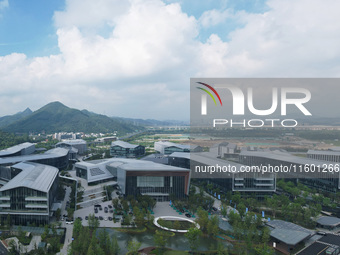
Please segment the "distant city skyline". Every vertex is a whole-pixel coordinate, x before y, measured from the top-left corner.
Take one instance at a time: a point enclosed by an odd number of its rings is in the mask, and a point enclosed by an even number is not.
[[[218,1],[172,0],[123,1],[111,0],[90,1],[78,0],[24,1],[0,0],[0,116],[11,115],[29,108],[34,111],[51,102],[58,101],[72,108],[83,109],[109,116],[165,120],[188,120],[190,112],[190,78],[205,77],[340,77],[340,36],[340,19],[338,13],[340,2],[335,0],[258,0],[254,1],[222,0]],[[339,94],[338,89],[323,93],[326,98]]]

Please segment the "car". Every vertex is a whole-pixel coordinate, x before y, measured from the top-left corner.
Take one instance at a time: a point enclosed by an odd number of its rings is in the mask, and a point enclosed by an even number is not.
[[[111,221],[114,219],[112,217],[108,217],[108,220]]]
[[[82,221],[83,220],[82,217],[78,217],[76,218]]]
[[[103,220],[104,218],[101,216],[99,216],[99,220]]]
[[[67,219],[66,222],[66,224],[73,224],[73,221],[69,219]]]
[[[326,232],[320,231],[317,232],[318,235],[322,235],[322,236],[326,235]]]
[[[96,207],[94,211],[96,213],[98,213],[98,209]]]
[[[217,208],[216,207],[212,207],[212,210],[216,212],[217,210]]]
[[[99,219],[96,215],[95,218],[97,221]]]
[[[108,208],[112,209],[114,207],[112,205],[108,205]]]
[[[66,218],[68,216],[65,214],[62,216]]]
[[[106,217],[104,217],[104,220],[107,221],[109,219]]]
[[[108,211],[110,212],[108,213],[113,213],[115,211],[112,209]]]
[[[183,210],[182,208],[178,210],[182,213],[184,213],[184,209]]]
[[[60,220],[63,221],[66,219],[63,217],[61,217]]]
[[[85,216],[85,220],[88,220],[89,217],[87,216]]]
[[[119,211],[115,214],[118,215],[123,215],[123,212]]]
[[[108,208],[106,206],[104,209],[105,214],[106,213],[108,213]]]
[[[189,218],[191,218],[191,215],[188,213],[186,213],[185,216]]]
[[[99,210],[103,210],[101,206],[100,205]]]

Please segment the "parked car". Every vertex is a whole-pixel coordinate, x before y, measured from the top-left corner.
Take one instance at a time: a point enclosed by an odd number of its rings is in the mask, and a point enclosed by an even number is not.
[[[101,216],[99,216],[99,220],[103,220],[104,218]]]
[[[67,219],[66,222],[66,224],[73,224],[73,221],[69,219]]]
[[[88,220],[88,216],[85,216],[85,220]]]
[[[112,217],[108,217],[108,220],[111,221],[114,219]]]
[[[96,213],[98,213],[98,209],[96,207],[94,211]]]
[[[186,213],[185,216],[189,218],[191,218],[191,215],[188,213]]]
[[[82,217],[77,217],[77,219],[80,219],[82,221],[83,220]]]
[[[108,205],[108,208],[112,209],[114,207],[112,205]]]

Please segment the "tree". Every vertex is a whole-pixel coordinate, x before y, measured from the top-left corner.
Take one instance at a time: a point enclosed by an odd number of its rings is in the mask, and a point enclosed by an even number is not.
[[[49,234],[49,230],[48,225],[45,225],[44,227],[44,231],[42,235],[41,236],[41,237],[43,241],[47,239],[45,238],[47,238]]]
[[[141,243],[137,241],[133,240],[131,241],[129,241],[128,244],[127,248],[131,255],[138,255],[138,251],[141,246]]]
[[[73,236],[76,238],[78,237],[80,232],[82,228],[82,224],[80,219],[78,217],[74,222],[73,232]]]
[[[156,231],[154,237],[154,241],[157,247],[159,247],[159,254],[162,254],[164,250],[166,244],[168,240],[168,236],[163,234],[161,231],[157,230]]]
[[[213,216],[213,218],[212,216],[208,223],[207,228],[208,235],[212,236],[216,236],[218,234],[219,228],[218,223],[219,225],[219,220],[217,216]]]
[[[91,230],[92,228],[92,231],[98,228],[100,224],[99,220],[95,218],[95,215],[94,214],[90,214],[88,218],[88,225]]]
[[[186,235],[185,236],[188,240],[190,245],[190,249],[193,251],[195,251],[197,250],[198,240],[200,239],[198,239],[202,234],[201,230],[197,228],[189,228],[188,232],[184,234]]]
[[[61,215],[61,210],[59,207],[56,211],[56,216],[57,220],[59,220]]]

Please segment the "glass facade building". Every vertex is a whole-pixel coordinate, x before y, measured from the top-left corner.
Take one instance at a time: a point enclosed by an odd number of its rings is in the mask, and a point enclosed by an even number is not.
[[[11,224],[20,225],[35,224],[37,225],[49,223],[49,220],[52,215],[51,208],[56,199],[56,195],[58,186],[58,169],[52,167],[34,163],[20,163],[12,167],[13,178],[0,189],[0,216],[3,222],[10,216]]]

